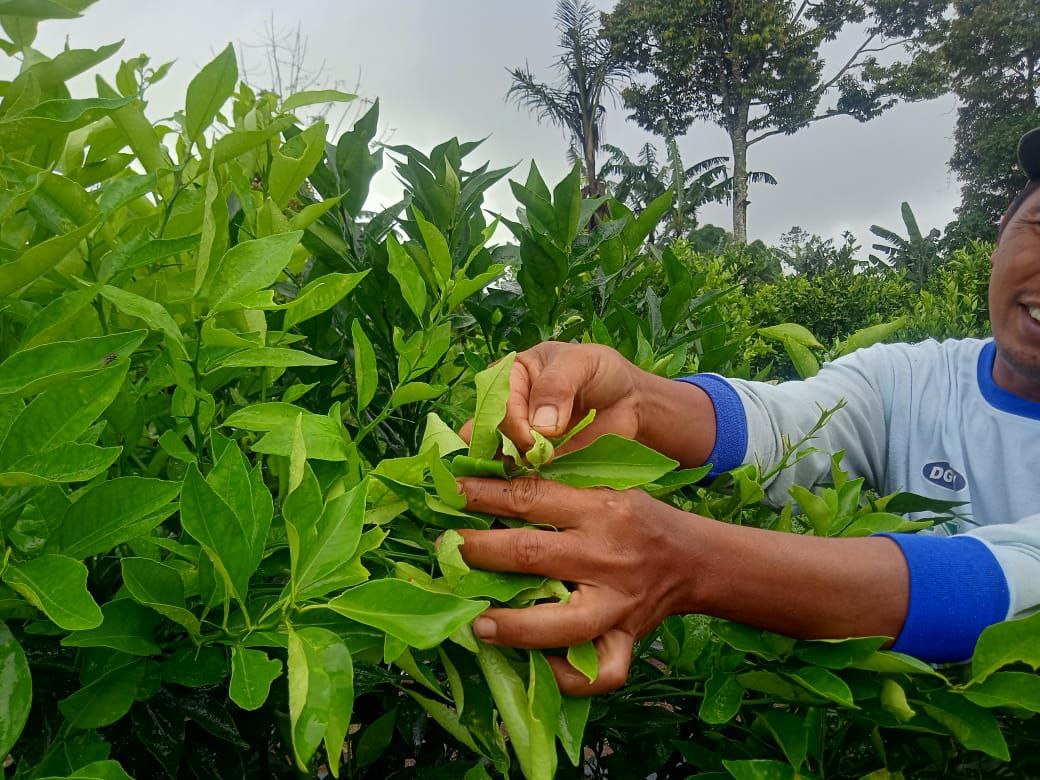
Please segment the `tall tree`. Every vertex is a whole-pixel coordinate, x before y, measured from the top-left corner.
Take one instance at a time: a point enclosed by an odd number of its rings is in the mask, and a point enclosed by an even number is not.
[[[913,100],[936,96],[946,89],[937,54],[914,46],[920,30],[939,23],[948,0],[690,0],[620,0],[612,13],[604,15],[604,29],[622,62],[649,79],[632,84],[624,92],[625,101],[642,127],[661,134],[681,135],[698,119],[720,125],[730,136],[733,165],[733,233],[739,243],[747,242],[748,149],[770,137],[795,132],[814,122],[837,116],[851,116],[863,122],[876,117],[901,99]],[[829,63],[820,50],[849,27],[861,36],[855,49],[837,63]]]
[[[612,48],[601,36],[597,9],[587,0],[559,0],[554,16],[560,36],[559,44],[560,54],[554,66],[560,77],[554,85],[536,80],[528,65],[510,70],[512,83],[507,96],[521,106],[533,112],[539,120],[546,120],[568,132],[581,155],[586,183],[585,192],[586,196],[598,196],[604,192],[597,165],[597,154],[600,147],[607,99],[618,98],[621,85],[627,71],[620,63]]]
[[[951,20],[943,37],[942,50],[950,65],[953,87],[960,100],[955,138],[955,152],[949,164],[962,183],[962,202],[958,212],[960,226],[977,238],[993,238],[1000,215],[1026,179],[1017,166],[1014,152],[1019,136],[1040,124],[1040,17],[1035,0],[969,0],[955,3],[956,17]]]

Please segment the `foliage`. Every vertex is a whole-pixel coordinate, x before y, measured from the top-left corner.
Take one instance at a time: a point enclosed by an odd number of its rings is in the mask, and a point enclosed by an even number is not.
[[[901,99],[913,100],[941,95],[945,84],[937,56],[927,51],[917,57],[913,50],[918,33],[939,21],[948,4],[943,0],[926,0],[912,4],[855,0],[827,0],[818,3],[705,1],[677,5],[666,0],[620,0],[606,19],[605,30],[623,62],[650,80],[634,84],[623,92],[640,125],[651,131],[681,136],[694,120],[710,121],[726,131],[731,141],[733,165],[733,233],[738,243],[745,243],[748,199],[747,159],[749,147],[777,134],[791,134],[814,122],[834,116],[851,116],[863,122],[875,117]],[[820,49],[848,28],[858,28],[864,37],[852,57],[830,69]],[[908,55],[884,65],[876,55],[902,46]]]
[[[561,78],[556,85],[537,81],[527,65],[511,69],[512,84],[507,95],[537,116],[565,129],[573,139],[583,162],[586,181],[585,194],[592,197],[604,195],[596,158],[601,142],[606,99],[616,97],[626,70],[600,35],[596,8],[587,0],[558,0],[555,13],[561,53],[555,66]]]
[[[1040,125],[1040,39],[1034,5],[1023,0],[1000,0],[983,2],[969,1],[953,3],[956,15],[948,24],[937,28],[938,49],[949,64],[953,88],[960,102],[955,137],[955,149],[949,165],[963,185],[958,223],[971,225],[973,230],[967,237],[993,241],[996,236],[996,225],[1007,206],[1025,183],[1025,177],[1017,167],[1013,152],[1021,135]]]
[[[846,274],[852,273],[859,264],[856,254],[860,248],[851,233],[845,231],[841,247],[836,246],[834,239],[824,239],[816,234],[810,235],[800,227],[796,226],[781,237],[781,245],[775,250],[780,256],[785,266],[796,273],[809,279],[813,279],[829,269]]]
[[[753,328],[726,316],[728,288],[712,286],[725,264],[704,270],[644,244],[670,203],[659,197],[637,216],[618,201],[582,200],[578,169],[550,189],[533,164],[524,182],[510,182],[521,209],[507,224],[517,244],[493,247],[482,196],[508,172],[465,163],[479,145],[452,139],[425,153],[404,145],[389,149],[407,197],[382,213],[365,212],[365,200],[386,150],[374,149],[378,104],[331,145],[324,124],[300,122],[293,109],[328,96],[257,94],[241,83],[229,49],[191,79],[183,110],[167,123],[149,121],[143,94],[163,74],[142,58],[118,68],[114,86],[99,75],[96,97],[72,98],[64,81],[112,56],[118,47],[27,56],[0,103],[0,531],[0,743],[9,777],[287,777],[330,773],[356,777],[553,776],[685,778],[694,772],[750,777],[1012,774],[1035,775],[1035,734],[1019,717],[1036,711],[1036,619],[994,627],[983,637],[973,665],[940,671],[881,648],[882,639],[803,643],[701,616],[672,617],[640,643],[628,686],[596,701],[561,698],[542,654],[504,651],[475,642],[466,625],[491,602],[515,606],[568,597],[562,583],[466,570],[451,531],[501,522],[461,511],[454,476],[507,473],[496,455],[511,354],[547,337],[608,343],[648,370],[670,377],[693,370],[731,371]],[[547,479],[646,489],[682,508],[724,521],[831,537],[914,527],[900,513],[945,510],[909,495],[876,497],[834,463],[831,486],[798,490],[779,512],[760,503],[768,475],[747,466],[702,486],[703,470],[673,472],[674,463],[626,439],[607,438],[553,461],[549,440],[513,460]],[[40,15],[75,16],[69,4],[5,4],[2,27],[27,48]],[[470,414],[476,423],[469,448],[453,431]],[[568,655],[593,676],[587,647]],[[592,213],[603,207],[608,217],[588,231]],[[787,463],[811,445],[792,441]]]
[[[906,271],[907,277],[917,289],[922,289],[940,260],[941,232],[937,229],[933,229],[926,235],[922,233],[915,215],[907,202],[901,204],[901,214],[907,234],[906,238],[893,231],[873,224],[870,231],[885,242],[872,245],[883,257],[871,255],[871,260],[876,263],[884,263],[892,267]]]
[[[668,191],[672,192],[672,205],[665,217],[665,227],[662,232],[664,238],[684,238],[697,228],[696,214],[699,208],[710,203],[728,201],[732,194],[732,178],[728,175],[726,165],[728,158],[722,157],[707,158],[689,167],[685,166],[675,139],[669,136],[665,141],[667,155],[664,164],[658,164],[658,153],[653,144],[645,143],[634,162],[621,148],[604,144],[604,149],[612,155],[602,169],[602,174],[616,176],[620,179],[609,188],[613,196],[629,205],[638,214],[653,200]],[[755,171],[748,174],[750,182],[776,185],[776,179],[766,172]],[[657,237],[651,234],[651,243]]]
[[[988,288],[990,269],[990,256],[994,247],[988,244],[974,243],[952,253],[949,258],[928,281],[910,315],[906,330],[901,336],[907,340],[959,338],[986,338],[989,334]]]

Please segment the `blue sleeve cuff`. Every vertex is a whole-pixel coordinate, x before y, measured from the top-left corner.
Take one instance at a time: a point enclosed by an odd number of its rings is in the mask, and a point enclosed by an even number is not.
[[[748,430],[746,414],[739,396],[731,384],[719,375],[706,373],[677,379],[680,381],[697,386],[708,395],[714,407],[716,427],[716,442],[707,462],[713,465],[707,479],[714,478],[743,464],[747,452],[748,442]]]
[[[978,638],[984,629],[1005,619],[1009,608],[1010,596],[1006,577],[996,558],[984,543],[971,537],[941,537],[928,535],[879,533],[898,544],[907,562],[910,581],[909,606],[904,626],[892,649],[929,662],[962,662],[971,658]]]

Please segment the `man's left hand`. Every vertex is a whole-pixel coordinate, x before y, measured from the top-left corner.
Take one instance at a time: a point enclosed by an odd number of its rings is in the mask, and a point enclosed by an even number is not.
[[[468,565],[485,570],[534,574],[561,579],[574,589],[567,604],[541,604],[522,609],[489,609],[473,624],[476,636],[484,642],[531,649],[566,647],[593,640],[599,657],[599,675],[593,684],[561,657],[549,657],[563,694],[590,695],[614,690],[626,682],[635,641],[649,633],[667,616],[692,610],[698,567],[696,560],[698,528],[709,520],[685,513],[637,490],[579,489],[543,479],[521,478],[509,481],[469,478],[459,481],[470,511],[517,518],[559,530],[525,528],[461,532],[465,542],[460,550]]]

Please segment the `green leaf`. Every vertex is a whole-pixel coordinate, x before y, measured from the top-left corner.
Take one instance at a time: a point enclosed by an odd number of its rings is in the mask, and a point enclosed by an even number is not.
[[[447,530],[437,541],[435,551],[437,560],[444,578],[448,585],[454,589],[462,578],[470,572],[470,568],[463,559],[459,549],[464,542],[463,537],[456,530]]]
[[[301,187],[321,161],[325,152],[327,125],[322,121],[318,121],[292,137],[279,147],[272,150],[272,155],[268,178],[268,193],[271,200],[280,209],[284,209],[299,192]]]
[[[160,655],[162,651],[154,637],[158,616],[152,611],[130,599],[121,599],[107,603],[100,608],[104,619],[100,625],[92,629],[74,632],[62,640],[62,645],[72,647],[106,647],[129,655],[142,656]]]
[[[507,267],[502,264],[492,264],[488,270],[472,278],[465,278],[459,274],[455,280],[454,287],[449,295],[448,302],[448,310],[453,312],[460,304],[498,279],[505,273]]]
[[[397,280],[406,303],[417,319],[422,323],[426,307],[427,297],[426,285],[415,263],[394,236],[391,234],[387,236],[386,245],[389,260],[388,269],[391,275]]]
[[[59,139],[71,132],[128,105],[134,99],[130,97],[115,98],[57,99],[43,101],[13,117],[0,119],[0,145],[8,154]]]
[[[554,452],[554,448],[552,442],[535,430],[531,428],[530,432],[534,440],[534,444],[527,452],[525,457],[528,462],[533,468],[537,469],[552,459]]]
[[[491,572],[480,570],[472,570],[460,579],[453,589],[456,595],[467,599],[478,598],[489,598],[502,603],[508,602],[523,592],[542,587],[546,581],[545,576]]]
[[[305,366],[314,367],[334,365],[335,361],[319,357],[302,351],[283,348],[267,347],[256,347],[234,352],[207,365],[205,373],[209,374],[220,369],[268,367],[280,368]]]
[[[87,589],[87,568],[81,563],[66,556],[46,554],[24,563],[10,563],[3,573],[3,581],[19,593],[61,628],[71,631],[85,630],[97,627],[102,623],[102,612]]]
[[[992,713],[959,695],[944,691],[935,691],[930,695],[928,700],[921,705],[926,714],[946,727],[955,738],[968,749],[980,751],[1003,761],[1010,761],[1010,756],[1006,742],[996,719]]]
[[[36,393],[60,381],[99,371],[128,358],[142,342],[147,335],[147,331],[140,330],[120,334],[45,344],[20,351],[12,355],[0,365],[0,397],[7,395],[25,396]]]
[[[330,757],[340,757],[345,736],[350,726],[354,697],[353,666],[349,648],[337,635],[328,630],[315,627],[309,627],[289,632],[288,657],[289,706],[294,752],[299,768],[306,771],[311,758],[323,739]],[[339,759],[335,758],[329,762],[329,769],[338,777]]]
[[[877,650],[889,640],[884,637],[867,637],[851,639],[803,641],[796,644],[793,655],[809,664],[835,669],[848,668],[874,655]]]
[[[583,759],[584,743],[584,732],[590,713],[592,701],[591,697],[573,697],[563,696],[561,703],[560,716],[557,728],[557,736],[573,766],[579,767]]]
[[[426,424],[422,440],[419,449],[420,454],[434,449],[439,457],[444,458],[451,454],[467,448],[466,442],[435,413],[431,412],[426,415]]]
[[[492,366],[476,375],[476,404],[468,456],[477,459],[493,459],[497,453],[499,440],[498,427],[504,419],[510,390],[510,377],[516,354],[510,353]]]
[[[740,708],[745,688],[735,676],[725,673],[715,673],[705,682],[704,696],[697,716],[704,722],[715,726],[729,722],[736,715]]]
[[[210,125],[225,102],[231,97],[238,80],[237,64],[233,46],[229,43],[226,48],[201,70],[191,81],[187,89],[185,111],[185,132],[189,142],[197,142],[203,133]]]
[[[1024,709],[1033,712],[1040,712],[1040,676],[1023,672],[996,672],[980,683],[972,685],[962,692],[966,699],[976,704],[988,708],[1003,707]]]
[[[325,89],[321,90],[306,90],[295,93],[284,100],[280,107],[282,111],[289,112],[299,108],[311,105],[338,102],[349,102],[356,99],[356,95],[332,89]]]
[[[783,345],[800,377],[804,379],[814,376],[819,372],[820,367],[819,362],[814,355],[810,352],[808,348],[792,339],[784,339]]]
[[[250,577],[255,570],[249,552],[250,529],[244,525],[246,519],[238,517],[228,505],[205,481],[194,464],[189,464],[181,494],[180,516],[182,527],[200,544],[236,599],[244,603]]]
[[[100,294],[108,300],[123,314],[140,319],[151,328],[162,332],[168,340],[168,346],[175,349],[185,359],[187,355],[183,347],[183,337],[179,326],[163,305],[122,289],[106,285],[100,289]]]
[[[618,491],[652,483],[677,467],[679,462],[666,457],[639,443],[613,434],[606,434],[586,447],[560,456],[539,470],[543,477],[577,487],[609,487]]]
[[[65,716],[68,726],[75,729],[101,728],[117,721],[128,712],[135,699],[148,667],[148,661],[140,658],[96,649],[95,653],[105,653],[102,660],[91,663],[84,672],[83,687],[58,703],[58,708]]]
[[[296,418],[302,414],[302,429],[308,457],[316,460],[345,461],[349,459],[342,433],[342,426],[328,416],[314,414],[298,406],[286,403],[271,402],[251,405],[234,413],[224,421],[223,425],[251,431],[268,431],[268,435],[252,446],[254,452],[277,455],[286,457],[290,455],[292,433]]]
[[[470,623],[490,605],[485,601],[471,601],[452,595],[429,591],[400,580],[384,579],[371,581],[350,589],[327,604],[328,608],[346,617],[389,633],[418,649],[429,649],[441,643],[459,628]]]
[[[463,725],[457,712],[441,702],[423,696],[412,690],[407,690],[408,695],[420,705],[432,719],[457,741],[479,755],[481,752],[467,728]],[[362,733],[358,748],[358,765],[363,767],[361,748],[365,741],[366,735],[373,733],[374,727],[384,718],[394,713],[387,713],[371,725]],[[391,728],[387,734],[386,746],[388,746],[393,733]]]
[[[596,410],[592,409],[587,413],[585,417],[571,428],[567,433],[562,436],[550,439],[553,446],[558,449],[566,444],[577,435],[594,422],[596,415]]]
[[[240,156],[275,137],[293,124],[292,117],[281,117],[275,119],[267,126],[259,129],[251,130],[237,129],[220,137],[213,145],[211,159],[213,166],[220,166],[235,158]]]
[[[783,752],[789,763],[797,770],[805,762],[808,746],[808,737],[805,719],[796,714],[777,709],[762,711],[756,719],[772,736]]]
[[[220,260],[215,270],[210,288],[210,307],[215,308],[225,301],[230,301],[269,287],[273,284],[291,260],[293,252],[303,235],[303,231],[293,231],[239,243],[227,251]]]
[[[82,240],[98,225],[98,219],[88,223],[63,235],[56,236],[32,246],[13,261],[0,265],[0,299],[14,294],[48,272],[77,247]]]
[[[418,227],[427,251],[441,285],[452,276],[453,262],[450,250],[447,241],[444,236],[436,226],[426,220],[420,212],[413,206],[412,211],[414,219]]]
[[[358,415],[367,408],[373,399],[378,388],[379,378],[375,353],[372,344],[358,320],[353,320],[351,330],[354,349],[354,370],[357,393],[357,409]]]
[[[735,780],[799,780],[802,776],[789,766],[777,761],[758,759],[754,760],[725,760],[721,763]]]
[[[336,305],[352,292],[369,272],[368,271],[357,273],[330,273],[315,280],[302,289],[298,297],[286,306],[282,329],[288,331],[292,326],[325,312]]]
[[[414,403],[436,399],[445,393],[449,389],[444,385],[432,385],[422,382],[412,382],[399,386],[393,393],[391,399],[391,409]]]
[[[998,623],[987,628],[981,635],[976,645],[971,665],[972,683],[980,683],[1002,667],[1015,663],[1026,664],[1036,671],[1040,666],[1040,612],[1026,618]]]
[[[0,755],[8,755],[18,739],[29,715],[32,698],[32,680],[29,667],[23,650],[6,625],[0,622]]]
[[[53,449],[24,457],[13,463],[5,466],[0,475],[0,487],[19,487],[38,486],[56,483],[81,482],[90,480],[107,470],[117,459],[122,451],[121,447],[104,448],[85,444],[65,444]]]
[[[853,699],[853,695],[847,684],[839,677],[829,670],[817,667],[806,667],[786,675],[811,692],[827,700],[846,707],[857,709]]]
[[[90,778],[90,780],[134,780],[122,768],[118,762],[113,760],[103,760],[90,763],[78,769],[69,776],[69,778]]]
[[[584,675],[590,683],[594,682],[598,676],[599,666],[598,654],[592,641],[588,641],[568,648],[566,657],[569,664]]]
[[[770,340],[785,342],[789,340],[802,346],[822,349],[823,347],[812,333],[803,326],[793,323],[782,324],[758,329],[758,334]]]
[[[296,572],[296,594],[299,601],[321,597],[330,591],[359,584],[358,577],[367,578],[367,573],[354,559],[360,543],[365,516],[365,508],[369,482],[365,480],[349,491],[329,501],[324,507],[314,527],[314,532],[304,541]]]
[[[529,754],[525,775],[531,779],[540,778],[551,780],[555,777],[557,768],[556,733],[561,714],[562,700],[552,669],[542,652],[535,650],[529,653],[528,717],[529,721]]]
[[[392,742],[395,729],[398,711],[396,707],[378,716],[374,721],[362,730],[357,740],[356,755],[356,763],[359,768],[364,768],[376,762],[383,754]],[[422,705],[424,703],[416,699]]]
[[[150,608],[186,629],[192,636],[198,637],[200,633],[200,622],[186,607],[183,582],[177,570],[163,563],[145,558],[125,557],[120,560],[123,582],[133,599],[143,605]]]
[[[31,455],[77,441],[109,406],[117,396],[126,378],[129,362],[122,361],[98,372],[47,389],[35,398],[14,420],[5,438],[0,432],[0,464],[11,464]]]
[[[486,683],[521,765],[523,775],[528,778],[534,777],[538,769],[530,766],[531,727],[527,695],[523,682],[504,654],[492,645],[476,642],[477,660]]]
[[[65,510],[55,533],[48,542],[47,549],[80,560],[107,552],[117,546],[148,533],[178,508],[171,503],[180,491],[180,483],[137,477],[123,477],[103,482],[91,488]]]
[[[838,350],[838,356],[843,356],[851,353],[859,349],[865,348],[881,342],[896,334],[906,326],[907,317],[900,317],[892,321],[860,329],[848,337]]]
[[[917,713],[908,703],[905,691],[901,685],[891,678],[887,678],[882,681],[880,700],[883,708],[900,722],[907,722],[913,719]]]
[[[237,644],[233,649],[231,665],[231,678],[228,696],[242,709],[252,711],[260,708],[268,699],[271,683],[283,673],[281,660],[269,658],[263,651],[245,648]]]

